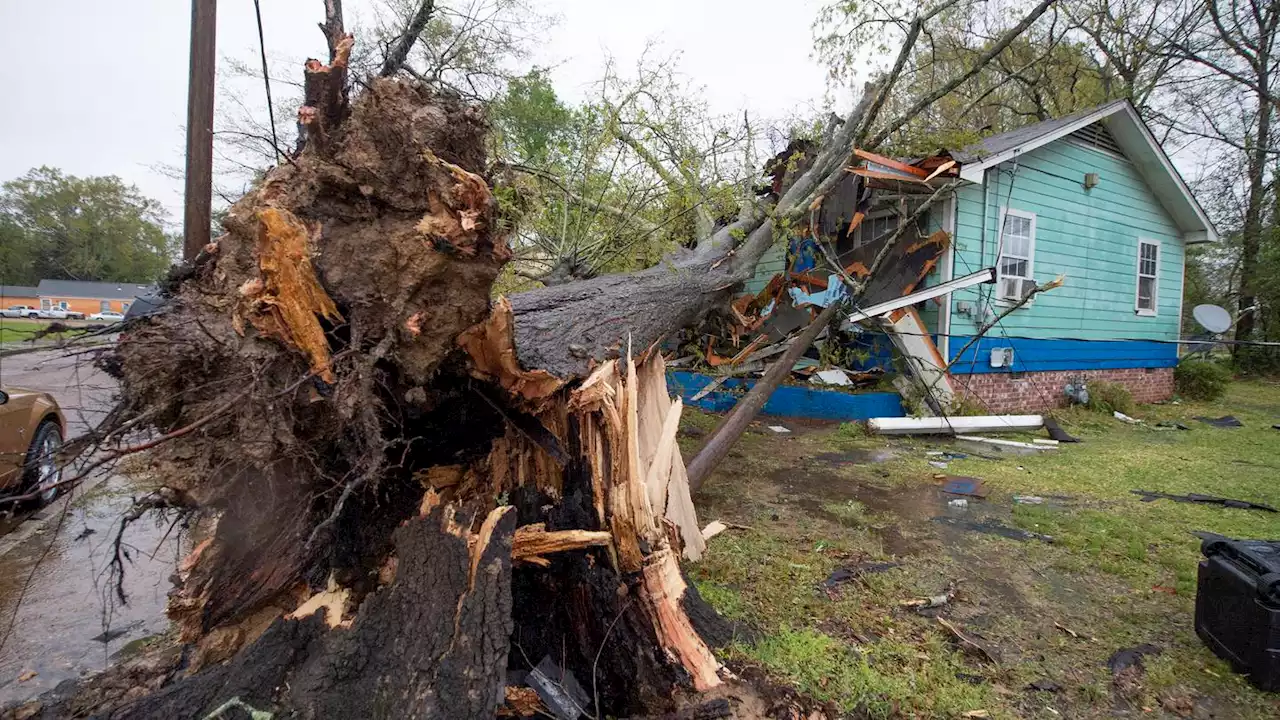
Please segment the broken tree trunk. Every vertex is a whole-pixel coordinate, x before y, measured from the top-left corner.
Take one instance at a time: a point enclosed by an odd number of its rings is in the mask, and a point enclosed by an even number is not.
[[[494,717],[509,670],[527,670],[547,656],[591,690],[594,716],[670,711],[678,694],[720,685],[721,667],[701,634],[718,621],[680,574],[680,557],[696,557],[704,548],[675,436],[681,408],[668,394],[660,354],[597,362],[586,377],[562,377],[517,363],[515,318],[506,301],[490,302],[491,285],[509,256],[484,171],[484,119],[475,109],[409,82],[377,78],[349,103],[343,93],[318,92],[307,114],[320,122],[303,151],[230,209],[222,237],[168,284],[165,309],[134,324],[117,345],[109,366],[121,379],[122,406],[109,427],[148,430],[164,438],[148,454],[157,476],[185,499],[208,535],[182,563],[169,609],[189,661],[142,685],[156,691],[108,693],[75,707],[110,717],[202,717],[229,702],[300,717]],[[309,64],[308,77],[336,77]]]

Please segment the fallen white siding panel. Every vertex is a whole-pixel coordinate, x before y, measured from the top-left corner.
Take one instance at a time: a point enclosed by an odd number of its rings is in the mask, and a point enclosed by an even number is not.
[[[1042,415],[999,415],[997,416],[973,416],[905,418],[873,418],[868,421],[869,428],[874,432],[885,434],[964,434],[986,432],[1017,431],[1035,430],[1043,427],[1044,419]]]

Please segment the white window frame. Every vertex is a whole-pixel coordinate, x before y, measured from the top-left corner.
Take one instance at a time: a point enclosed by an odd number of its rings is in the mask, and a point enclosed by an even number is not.
[[[1016,299],[1005,298],[1000,294],[1005,275],[1002,270],[1003,263],[1001,261],[1004,254],[1004,234],[1005,220],[1007,216],[1021,217],[1030,221],[1030,236],[1027,260],[1027,276],[1016,276],[1034,283],[1034,267],[1037,231],[1036,213],[1005,207],[1001,207],[1000,212],[996,245],[998,254],[995,261],[997,273],[996,288],[997,302],[1006,305],[1016,304],[1022,298]]]
[[[867,214],[859,225],[855,230],[854,249],[858,248],[865,244],[864,240],[865,236],[864,229],[868,227],[873,221],[885,218],[890,216],[897,217],[897,211],[892,208],[885,208]]]
[[[1159,304],[1159,280],[1160,264],[1162,252],[1161,243],[1157,240],[1139,237],[1137,247],[1135,273],[1135,313],[1140,316],[1152,317],[1157,316]],[[1144,246],[1152,246],[1156,248],[1155,263],[1155,273],[1151,275],[1143,275],[1141,271],[1142,261],[1142,250]],[[1142,277],[1149,277],[1153,280],[1152,295],[1151,300],[1152,308],[1141,308],[1140,303],[1140,285]]]

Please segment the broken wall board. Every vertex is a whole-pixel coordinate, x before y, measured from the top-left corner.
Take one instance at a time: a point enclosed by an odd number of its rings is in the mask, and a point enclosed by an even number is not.
[[[874,305],[901,297],[914,291],[924,279],[936,266],[951,243],[950,235],[942,229],[923,238],[910,229],[890,250],[858,301],[861,306]],[[862,245],[839,258],[848,273],[859,279],[867,277],[876,257],[888,241],[889,236],[878,241]]]
[[[923,392],[929,407],[935,412],[945,413],[953,406],[955,395],[947,369],[947,364],[933,342],[932,337],[919,314],[912,308],[907,307],[896,311],[882,322],[892,342],[906,363],[910,375],[919,390]]]

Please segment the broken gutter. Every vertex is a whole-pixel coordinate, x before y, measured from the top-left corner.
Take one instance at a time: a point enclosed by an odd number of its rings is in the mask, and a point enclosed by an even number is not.
[[[854,323],[886,315],[896,310],[938,297],[945,296],[957,291],[980,284],[990,284],[996,282],[996,268],[990,267],[901,297],[858,310],[847,317],[847,323]]]

